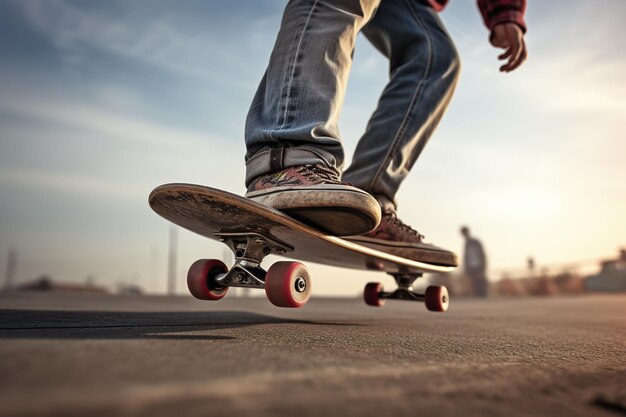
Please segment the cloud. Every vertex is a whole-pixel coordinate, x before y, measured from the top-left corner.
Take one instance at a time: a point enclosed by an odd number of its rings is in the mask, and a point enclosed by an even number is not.
[[[189,75],[205,76],[205,71],[197,72],[197,65],[189,65],[190,49],[197,48],[198,39],[184,35],[168,23],[160,20],[152,21],[139,21],[129,22],[129,16],[122,15],[119,20],[96,13],[83,10],[63,0],[54,2],[40,1],[19,2],[27,17],[36,29],[46,35],[57,48],[75,53],[82,48],[90,47],[142,61],[168,69],[182,72]]]
[[[238,189],[243,183],[243,144],[239,143],[241,150],[232,145],[234,141],[192,130],[180,128],[116,112],[85,102],[72,101],[64,97],[52,97],[45,95],[38,95],[5,97],[0,102],[0,115],[5,117],[6,122],[0,125],[0,141],[3,147],[4,161],[0,169],[0,192],[10,187],[87,195],[94,198],[135,198],[160,182],[183,181],[204,183],[212,176],[213,185],[232,189]],[[222,151],[219,158],[212,157],[218,148]],[[217,175],[227,171],[229,175]],[[233,165],[240,168],[233,170]]]
[[[160,7],[152,2],[143,5],[114,2],[104,9],[82,6],[63,0],[53,1],[34,0],[16,2],[34,29],[43,34],[58,48],[64,51],[67,61],[81,63],[81,56],[90,48],[110,53],[124,58],[138,61],[186,76],[232,83],[234,88],[247,83],[249,78],[244,76],[249,70],[248,66],[240,65],[242,56],[266,55],[260,44],[269,50],[272,44],[276,24],[275,19],[260,18],[249,21],[245,31],[240,30],[239,22],[233,19],[232,26],[216,28],[215,17],[205,11],[199,17],[187,8]]]
[[[484,208],[496,213],[500,216],[526,220],[530,222],[537,222],[555,214],[561,208],[562,204],[560,195],[552,192],[548,189],[541,189],[536,187],[530,188],[519,188],[505,187],[504,189],[492,190],[486,190],[477,194],[475,197],[478,204]]]
[[[514,97],[516,101],[525,100],[539,112],[543,111],[553,115],[558,114],[576,115],[587,112],[600,113],[608,111],[626,118],[626,85],[623,81],[623,75],[626,71],[626,55],[621,41],[626,35],[622,17],[626,11],[626,3],[620,0],[608,0],[600,7],[594,2],[578,0],[569,2],[537,2],[529,4],[527,17],[528,31],[526,38],[529,54],[528,61],[515,72],[503,75],[497,72],[499,65],[497,55],[501,52],[488,45],[486,33],[479,26],[479,20],[467,16],[472,5],[453,2],[443,16],[464,60],[461,84],[471,79],[475,86],[470,90],[473,95],[481,94],[497,99],[501,97],[509,104]],[[592,30],[600,23],[602,29]]]
[[[15,117],[31,119],[35,121],[55,124],[78,129],[96,132],[109,138],[128,140],[154,146],[171,144],[174,140],[179,146],[193,146],[210,140],[207,135],[191,130],[177,128],[112,112],[83,102],[73,102],[61,97],[51,97],[47,95],[37,96],[20,95],[12,97],[5,97],[0,103],[0,111]],[[221,140],[215,138],[211,140]]]
[[[87,195],[98,198],[135,198],[137,194],[136,190],[142,188],[137,186],[129,186],[128,182],[123,185],[102,177],[92,176],[80,176],[73,173],[57,172],[50,170],[19,167],[17,168],[0,168],[0,185],[12,187],[17,187],[22,190],[27,189],[35,189],[41,191],[46,190],[48,191],[53,190],[58,193],[67,193],[73,195]]]
[[[598,61],[593,52],[582,50],[564,52],[558,56],[550,56],[546,55],[534,58],[534,63],[528,66],[524,77],[516,81],[515,86],[518,94],[525,96],[547,111],[552,112],[600,112],[609,111],[623,114],[626,110],[626,85],[623,81],[623,76],[626,72],[626,60],[617,59]]]

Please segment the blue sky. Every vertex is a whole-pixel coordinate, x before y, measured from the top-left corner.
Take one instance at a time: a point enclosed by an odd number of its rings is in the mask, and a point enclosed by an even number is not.
[[[284,1],[74,1],[2,0],[0,10],[0,271],[4,271],[6,253],[12,246],[19,251],[18,280],[26,281],[46,272],[59,280],[82,281],[89,274],[105,286],[132,280],[153,291],[164,291],[168,225],[149,210],[146,201],[149,191],[162,182],[196,182],[243,193],[243,124],[249,103],[267,63],[283,9]],[[529,62],[516,73],[498,74],[497,51],[492,49],[473,2],[453,0],[442,16],[459,49],[464,64],[460,84],[447,114],[399,194],[399,214],[436,244],[460,250],[459,225],[468,223],[487,246],[492,268],[523,266],[527,255],[534,255],[540,265],[612,256],[620,246],[626,246],[626,144],[623,139],[626,128],[626,53],[621,43],[626,36],[623,20],[626,4],[621,0],[607,0],[601,4],[579,0],[530,2],[528,17]],[[340,128],[348,155],[352,152],[387,78],[387,63],[363,38],[359,39]],[[313,265],[317,294],[355,294],[366,280],[381,277]],[[183,292],[185,268],[198,257],[222,256],[222,247],[186,232],[180,232],[179,290]],[[354,277],[354,281],[334,281],[339,274]]]

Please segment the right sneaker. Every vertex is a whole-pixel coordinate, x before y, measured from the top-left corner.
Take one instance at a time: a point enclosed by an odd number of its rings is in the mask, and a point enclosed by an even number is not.
[[[285,169],[258,177],[251,182],[245,196],[257,202],[281,211],[308,225],[334,236],[348,236],[368,233],[377,227],[381,219],[381,209],[377,200],[368,193],[340,180],[339,171],[335,168],[320,164],[289,167]]]
[[[387,211],[382,215],[382,219],[378,227],[370,233],[359,236],[346,237],[346,240],[359,244],[384,252],[416,261],[439,265],[457,267],[459,263],[457,255],[449,250],[424,242],[424,236],[408,225],[399,219],[395,211]]]

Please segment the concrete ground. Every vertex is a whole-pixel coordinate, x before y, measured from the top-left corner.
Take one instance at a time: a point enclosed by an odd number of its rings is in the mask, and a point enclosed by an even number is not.
[[[448,313],[430,313],[419,303],[388,301],[383,309],[367,307],[360,300],[314,298],[301,310],[277,309],[261,298],[226,298],[218,302],[201,302],[188,297],[134,297],[69,294],[21,294],[0,294],[0,416],[52,415],[57,416],[205,416],[209,415],[300,416],[334,415],[349,416],[411,415],[432,416],[613,416],[626,414],[626,295],[565,298],[502,299],[482,301],[453,299]]]

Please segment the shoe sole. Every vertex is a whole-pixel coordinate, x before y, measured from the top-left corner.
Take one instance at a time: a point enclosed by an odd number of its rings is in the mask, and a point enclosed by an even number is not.
[[[355,236],[345,240],[384,252],[410,259],[420,262],[424,262],[441,266],[446,266],[457,267],[459,264],[458,257],[455,253],[442,249],[437,248],[427,244],[413,244],[405,242],[383,241],[362,236]],[[411,256],[415,251],[419,251],[419,256]]]
[[[346,236],[364,234],[376,228],[381,220],[381,209],[377,200],[365,192],[356,188],[353,190],[341,185],[325,185],[321,187],[310,186],[302,187],[279,187],[246,193],[246,197],[254,201],[281,211],[306,224],[331,235],[338,236]]]

